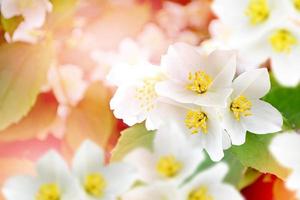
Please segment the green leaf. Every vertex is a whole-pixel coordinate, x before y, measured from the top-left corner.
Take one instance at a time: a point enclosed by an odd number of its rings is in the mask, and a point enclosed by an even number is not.
[[[273,80],[272,83],[272,88],[270,92],[264,97],[264,100],[270,103],[282,113],[283,117],[287,120],[285,124],[289,126],[290,129],[299,129],[300,127],[300,84],[298,87],[290,88],[285,87],[281,86]]]
[[[132,150],[138,147],[142,147],[150,149],[152,148],[152,145],[155,134],[154,131],[149,131],[145,128],[144,124],[139,124],[125,130],[121,132],[121,136],[116,146],[112,152],[111,162],[112,161],[117,161],[121,160],[124,156]]]
[[[52,53],[52,49],[49,45],[49,43],[42,43],[38,45],[31,45],[20,43],[15,43],[11,44],[4,44],[0,46],[0,109],[1,113],[0,124],[0,130],[2,130],[9,126],[10,124],[18,122],[22,117],[28,113],[35,102],[42,86],[45,82],[48,69],[51,63]]]
[[[1,15],[1,22],[3,30],[11,35],[13,35],[14,31],[16,30],[19,25],[24,19],[22,16],[17,16],[7,19],[2,16],[4,15]]]
[[[247,136],[246,143],[240,146],[233,146],[228,150],[246,167],[250,167],[255,169],[263,173],[269,173],[274,174],[283,179],[287,176],[289,171],[281,166],[274,158],[270,152],[268,147],[271,140],[276,134],[259,135],[248,133]]]

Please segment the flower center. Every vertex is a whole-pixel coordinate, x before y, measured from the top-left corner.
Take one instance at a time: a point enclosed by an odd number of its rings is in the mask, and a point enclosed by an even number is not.
[[[186,87],[187,89],[197,93],[198,94],[202,94],[206,92],[207,92],[208,89],[212,82],[212,78],[209,75],[202,71],[200,71],[193,73],[189,73],[189,74],[188,78],[190,82]]]
[[[297,44],[297,40],[295,36],[289,31],[284,29],[280,29],[276,31],[269,37],[269,41],[272,47],[275,52],[284,53],[288,53],[291,51],[291,47],[296,44]]]
[[[241,116],[248,116],[252,115],[251,111],[252,103],[244,96],[240,96],[236,98],[232,101],[230,108],[233,113],[235,118],[239,121]]]
[[[51,183],[47,184],[43,184],[39,189],[35,199],[38,200],[60,200],[60,190],[57,184]]]
[[[156,83],[161,79],[157,78],[148,78],[143,81],[143,85],[140,87],[136,89],[136,97],[140,102],[140,107],[148,112],[154,108],[154,101],[157,97],[158,96],[155,90],[155,87]]]
[[[256,25],[265,21],[266,21],[269,16],[269,9],[268,5],[267,0],[250,0],[248,6],[245,11],[245,15],[249,17],[249,20],[252,25]]]
[[[104,193],[105,187],[106,189],[106,181],[104,177],[99,173],[91,173],[85,177],[84,184],[85,191],[90,195],[94,197],[102,197]]]
[[[198,111],[189,110],[186,115],[185,122],[186,127],[191,130],[192,135],[193,134],[197,134],[200,130],[204,133],[206,134],[207,132],[207,122],[208,118],[206,114],[204,112]]]
[[[295,8],[300,11],[300,0],[293,0]]]
[[[213,200],[213,197],[212,196],[208,194],[207,189],[206,187],[203,186],[199,187],[200,188],[194,190],[189,194],[188,199],[189,200]]]
[[[171,155],[167,155],[169,156],[164,156],[159,159],[156,166],[156,169],[159,174],[167,178],[175,177],[182,168],[182,163],[178,161],[177,161],[175,157]]]

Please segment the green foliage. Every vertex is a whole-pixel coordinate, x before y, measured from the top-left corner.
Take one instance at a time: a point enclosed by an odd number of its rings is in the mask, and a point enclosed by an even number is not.
[[[286,119],[286,125],[291,126],[287,128],[294,129],[299,129],[300,127],[300,84],[298,87],[290,88],[280,86],[279,84],[274,81],[272,81],[272,88],[270,92],[263,99],[270,103],[280,111],[285,119]]]
[[[274,174],[283,179],[287,176],[288,170],[284,168],[280,165],[278,163],[271,154],[269,150],[269,144],[271,140],[276,134],[259,135],[248,133],[247,136],[246,143],[240,146],[232,146],[228,151],[232,153],[245,167],[250,167],[255,169],[263,173],[269,173]]]
[[[114,149],[112,153],[112,157],[111,160],[113,161],[117,161],[121,160],[124,156],[132,150],[138,147],[142,147],[151,149],[152,148],[152,144],[155,134],[153,131],[147,131],[144,125],[145,124],[139,124],[125,130],[121,133],[121,137],[119,139],[118,143]]]
[[[2,130],[9,126],[10,124],[18,122],[22,117],[28,113],[35,102],[42,86],[46,81],[46,75],[52,59],[52,49],[48,43],[43,42],[43,43],[36,45],[31,45],[20,43],[6,44],[0,45],[0,108],[1,112],[0,125],[0,130]]]

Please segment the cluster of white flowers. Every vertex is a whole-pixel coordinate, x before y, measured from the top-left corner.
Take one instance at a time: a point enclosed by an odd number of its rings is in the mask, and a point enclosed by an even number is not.
[[[245,142],[246,132],[250,131],[257,134],[265,134],[280,131],[282,126],[282,115],[268,103],[260,100],[270,89],[269,73],[266,69],[255,69],[244,73],[235,78],[237,61],[236,52],[217,50],[208,55],[201,54],[195,47],[182,43],[177,43],[169,47],[167,54],[162,57],[161,67],[155,66],[148,63],[140,63],[122,70],[122,74],[109,77],[119,87],[111,101],[111,106],[116,117],[121,119],[130,126],[144,121],[148,130],[158,130],[162,127],[176,124],[180,132],[188,137],[199,148],[205,148],[212,160],[217,161],[221,160],[223,156],[223,150],[233,145],[240,145]]]
[[[199,172],[195,175],[197,168],[203,159],[204,157],[201,148],[194,146],[188,138],[180,132],[175,123],[170,126],[164,126],[157,131],[153,144],[153,150],[151,151],[146,149],[140,148],[134,150],[126,156],[124,160],[137,168],[140,180],[145,184],[134,188],[122,196],[122,200],[151,200],[155,199],[160,200],[218,200],[224,199],[241,200],[244,199],[233,186],[222,182],[228,170],[226,163],[220,163],[208,169]],[[187,180],[193,175],[192,180]]]
[[[8,33],[5,34],[6,40],[9,42],[23,41],[24,42],[35,43],[40,35],[40,31],[37,30],[42,27],[46,19],[47,12],[51,12],[52,8],[52,5],[49,0],[1,0],[0,5],[1,3],[1,12],[2,16],[6,19],[10,19],[14,17],[22,17],[22,22],[18,26],[14,32],[12,36]]]
[[[299,24],[300,18],[300,0],[295,0],[213,0],[212,9],[219,19],[211,23],[210,27],[213,40],[217,42],[219,46],[226,47],[233,49],[238,49],[243,56],[250,58],[257,66],[269,59],[271,60],[271,65],[273,73],[280,83],[287,86],[296,86],[300,81],[300,61],[298,58],[300,54],[300,28]]]
[[[68,166],[58,153],[51,151],[49,152],[40,159],[37,164],[37,176],[21,176],[11,177],[3,186],[2,191],[6,199],[7,200],[90,200],[94,200],[98,199],[113,200],[117,199],[120,195],[127,191],[137,179],[137,174],[133,167],[127,164],[122,162],[105,165],[105,158],[103,150],[93,143],[89,141],[85,141],[81,146],[73,159],[71,173]]]
[[[281,134],[275,137],[272,142],[270,146],[270,149],[276,159],[285,167],[291,170],[291,172],[287,180],[286,185],[289,189],[296,192],[297,199],[300,199],[300,159],[299,155],[300,147],[300,136],[298,133],[294,132],[286,132],[288,133]]]

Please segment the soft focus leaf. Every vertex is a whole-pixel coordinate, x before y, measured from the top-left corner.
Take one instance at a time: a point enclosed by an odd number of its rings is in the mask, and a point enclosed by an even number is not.
[[[0,48],[0,109],[1,113],[0,124],[0,130],[4,129],[10,125],[19,121],[22,117],[28,113],[35,102],[38,94],[42,86],[45,82],[48,69],[51,63],[52,53],[52,49],[49,45],[49,43],[42,43],[38,45],[30,45],[19,43],[15,43],[11,44],[3,44]]]
[[[116,146],[112,152],[111,162],[112,161],[117,161],[121,160],[124,156],[132,150],[138,147],[142,147],[151,149],[153,141],[155,134],[153,131],[149,131],[145,128],[144,124],[139,124],[125,130],[121,132],[121,136]]]
[[[85,96],[81,102],[76,107],[72,109],[70,114],[67,119],[66,124],[65,140],[72,150],[76,150],[83,140],[90,139],[97,143],[103,147],[105,147],[110,136],[113,132],[116,124],[116,121],[110,109],[109,105],[110,95],[111,95],[109,90],[103,86],[100,82],[96,82],[91,85],[87,90]]]
[[[49,93],[43,93],[45,94],[40,94],[34,106],[30,112],[18,123],[10,126],[4,130],[0,132],[0,141],[6,141],[23,140],[30,139],[42,134],[47,134],[48,129],[54,121],[56,117],[58,104],[53,95]]]
[[[288,170],[282,167],[274,158],[271,154],[268,147],[271,140],[275,134],[259,135],[248,133],[247,136],[246,143],[240,146],[235,146],[231,147],[228,151],[232,152],[236,157],[243,165],[247,167],[251,167],[263,173],[269,173],[274,174],[283,179],[288,175]]]

